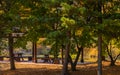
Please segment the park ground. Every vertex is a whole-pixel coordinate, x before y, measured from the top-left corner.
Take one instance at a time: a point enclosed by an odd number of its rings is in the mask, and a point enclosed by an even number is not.
[[[0,71],[1,69],[0,75],[60,75],[61,73],[62,65],[60,64],[56,64],[40,63],[33,63],[23,62],[25,63],[21,62],[17,62],[16,65],[16,67],[17,69],[13,71],[9,70],[9,63],[0,63]],[[81,64],[77,65],[77,71],[74,72],[70,71],[69,70],[70,75],[97,75],[97,63],[84,63],[86,64]],[[116,66],[110,67],[109,64],[111,62],[103,62],[103,75],[120,75],[120,62],[118,62],[117,61]],[[70,70],[70,66],[69,64],[69,68]]]

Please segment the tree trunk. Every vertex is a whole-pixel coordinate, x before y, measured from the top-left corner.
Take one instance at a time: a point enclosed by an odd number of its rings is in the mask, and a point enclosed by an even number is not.
[[[61,55],[62,59],[62,63],[63,65],[64,61],[63,58],[64,60],[63,53],[64,45],[62,45]]]
[[[72,71],[76,71],[76,67],[73,62],[71,56],[69,54],[69,61],[71,65],[71,69]]]
[[[62,73],[61,75],[69,75],[68,72],[68,61],[69,49],[70,44],[67,44],[66,46],[65,57],[63,66]]]
[[[110,62],[110,66],[115,66],[115,62],[112,56],[113,55],[109,55],[111,61]]]
[[[69,41],[70,37],[70,33],[71,35],[70,31],[67,31],[67,39],[68,41],[66,45],[65,56],[63,67],[61,75],[69,75],[68,70],[68,64],[69,56],[70,44],[70,39]]]
[[[13,47],[13,39],[12,34],[9,34],[9,50],[10,62],[10,68],[11,70],[15,70],[16,69],[15,66],[14,58]]]
[[[101,59],[102,55],[102,39],[101,35],[99,35],[98,40],[98,75],[102,75],[102,57]]]
[[[102,54],[102,35],[100,31],[102,30],[98,29],[98,75],[102,75],[102,58],[101,60]],[[98,20],[98,24],[102,24],[102,0],[98,0],[98,13],[99,11]],[[101,14],[101,15],[100,16],[100,14]]]
[[[84,63],[84,52],[82,48],[81,53],[81,63]]]
[[[32,55],[34,64],[35,63],[37,63],[37,46],[36,42],[33,42],[33,52]]]
[[[34,42],[32,42],[32,62],[34,62]]]
[[[110,66],[115,66],[115,60],[111,60]]]
[[[106,61],[105,57],[106,56],[102,55],[102,61]]]
[[[58,45],[57,40],[58,40],[56,36],[56,41],[55,48],[56,48],[54,52],[54,59],[53,63],[55,64],[59,64],[60,62],[59,63],[58,52]]]
[[[35,50],[34,55],[34,62],[37,63],[37,43],[35,41],[35,45],[34,43],[35,47],[34,52]]]
[[[112,56],[113,55],[109,55],[111,61],[110,62],[110,66],[115,66],[116,59],[115,61]]]
[[[75,61],[73,63],[71,56],[69,54],[69,60],[71,64],[71,69],[72,71],[76,71],[76,66],[79,59],[80,53],[83,49],[82,45],[80,48],[78,47],[77,46],[78,50],[77,55]]]
[[[115,66],[115,61],[116,63],[117,58],[114,60],[112,56],[111,51],[110,53],[107,46],[107,50],[108,56],[109,56],[111,61],[110,62],[110,66]]]

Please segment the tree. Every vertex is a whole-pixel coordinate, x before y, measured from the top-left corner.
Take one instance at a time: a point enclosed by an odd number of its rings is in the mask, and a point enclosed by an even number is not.
[[[10,61],[10,66],[11,70],[15,70],[14,58],[13,53],[13,39],[10,33],[12,31],[10,31],[12,24],[11,24],[13,20],[12,19],[11,17],[13,16],[10,16],[12,9],[11,8],[15,5],[11,5],[14,4],[14,1],[8,0],[10,1],[2,0],[4,1],[0,1],[1,5],[1,6],[3,9],[2,8],[3,13],[0,15],[3,17],[0,17],[4,19],[2,19],[3,21],[4,22],[0,22],[1,25],[6,25],[4,27],[0,27],[2,28],[0,29],[4,31],[0,31],[5,35],[3,37],[7,36],[5,34],[6,31],[9,35],[9,47]],[[7,31],[8,29],[8,33]],[[8,27],[8,28],[7,29],[7,27]],[[3,30],[4,29],[6,30]]]
[[[106,50],[111,61],[110,66],[115,66],[115,63],[117,59],[120,55],[119,50],[119,44],[120,46],[118,39],[112,39],[107,41],[106,41],[104,45],[106,46]]]
[[[76,66],[80,55],[80,53],[83,49],[85,47],[89,44],[90,44],[90,40],[92,40],[91,36],[89,32],[91,32],[89,27],[86,23],[86,19],[84,19],[85,15],[84,12],[86,11],[85,8],[86,7],[79,7],[79,3],[78,6],[78,7],[73,4],[74,5],[70,5],[66,3],[64,3],[63,6],[64,11],[63,12],[65,16],[65,17],[62,18],[62,26],[63,26],[68,29],[70,30],[70,38],[75,41],[76,46],[74,46],[78,48],[78,50],[74,63],[70,55],[70,49],[68,54],[69,60],[70,64],[71,62],[71,67],[74,72],[76,70]],[[76,24],[72,25],[68,22],[70,22],[70,19],[72,24],[72,20],[76,22],[74,23]],[[71,44],[73,44],[73,41],[69,40],[71,41]],[[70,48],[71,50],[71,46],[70,44]],[[75,33],[79,32],[78,33],[78,34]],[[69,18],[66,18],[67,17]]]
[[[102,75],[102,58],[101,60],[102,54],[102,36],[99,29],[98,30],[98,75]],[[99,12],[98,19],[98,24],[101,25],[102,23],[102,1],[100,0],[98,0],[98,14]]]
[[[119,13],[120,11],[118,10],[120,1],[110,0],[112,1],[104,1],[103,10],[103,19],[104,19],[103,23],[104,27],[102,27],[102,33],[104,33],[103,37],[104,35],[103,43],[104,41],[103,45],[104,44],[106,48],[105,51],[106,49],[109,57],[110,57],[111,61],[111,66],[114,66],[117,59],[119,55],[120,54],[116,55],[116,56],[115,60],[112,54],[111,56],[112,52],[111,54],[112,49],[111,51],[113,45],[116,45],[120,42],[118,42],[114,43],[112,41],[112,43],[110,46],[111,41],[115,40],[113,41],[115,42],[117,39],[118,41],[119,35],[118,36],[119,32],[119,26],[120,26],[119,22],[119,18],[118,18],[120,15]]]
[[[7,1],[8,0],[2,0],[1,2],[0,0],[1,7],[0,5],[2,13],[0,14],[1,18],[0,16],[1,21],[0,22],[0,26],[2,26],[4,27],[1,27],[1,31],[0,31],[2,35],[1,39],[2,38],[8,38],[9,40],[9,52],[10,56],[9,54],[10,58],[10,66],[11,70],[15,70],[15,68],[16,70],[14,61],[13,46],[13,39],[14,41],[12,34],[14,32],[13,28],[17,26],[17,27],[21,27],[21,18],[19,14],[19,13],[21,9],[21,3],[20,2],[16,0],[16,1],[11,0]]]

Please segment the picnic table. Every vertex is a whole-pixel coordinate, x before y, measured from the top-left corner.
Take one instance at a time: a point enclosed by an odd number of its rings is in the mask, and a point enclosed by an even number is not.
[[[14,60],[20,62],[21,61],[25,61],[24,58],[27,58],[29,60],[27,61],[32,61],[32,56],[23,56],[23,53],[14,53]],[[3,59],[5,57],[6,58],[10,58],[10,56],[4,56]],[[1,59],[2,59],[2,58],[1,57]]]
[[[45,56],[40,59],[44,60],[43,63],[53,63],[54,58],[53,57],[49,57],[49,55],[43,55]]]
[[[23,57],[23,53],[14,53],[14,59],[17,61],[21,61],[21,58],[23,62],[24,61]]]

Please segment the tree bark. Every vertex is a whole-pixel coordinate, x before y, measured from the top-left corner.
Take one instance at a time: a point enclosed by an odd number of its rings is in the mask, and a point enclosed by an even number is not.
[[[61,75],[69,75],[68,72],[68,60],[69,56],[68,58],[69,52],[69,48],[70,44],[67,44],[66,46],[65,57],[63,66],[62,73]]]
[[[34,62],[34,42],[32,42],[32,62]]]
[[[102,55],[102,61],[106,61],[105,57],[106,56]]]
[[[66,45],[65,56],[63,67],[61,75],[69,75],[68,68],[68,64],[69,56],[70,44],[70,39],[69,41],[70,37],[70,33],[71,35],[70,31],[67,31],[67,39],[68,41]]]
[[[84,52],[82,48],[81,53],[81,63],[84,63]]]
[[[117,61],[113,59],[112,55],[109,55],[110,59],[111,59],[110,66],[115,66],[115,61]]]
[[[110,66],[115,66],[115,60],[111,60]]]
[[[81,47],[78,47],[78,50],[77,55],[74,62],[72,60],[71,56],[69,54],[69,61],[71,64],[71,69],[72,71],[76,71],[76,66],[80,56],[80,53],[83,49],[82,45]]]
[[[72,71],[76,71],[76,67],[73,62],[71,56],[69,54],[69,61],[71,65],[71,69]]]
[[[101,59],[102,55],[102,39],[101,35],[99,35],[98,40],[98,75],[102,75],[102,57]]]
[[[11,70],[15,70],[16,69],[15,66],[14,58],[13,47],[13,39],[12,34],[9,34],[9,50],[10,62],[10,68]]]
[[[99,29],[98,29],[98,75],[102,75],[102,59],[101,58],[102,57],[102,35]],[[102,0],[98,0],[98,11],[100,13],[98,16],[98,24],[102,24],[102,16],[101,15],[102,15]],[[101,14],[101,15],[100,14]]]
[[[33,52],[32,55],[34,64],[35,63],[37,63],[37,46],[36,42],[33,42]]]
[[[63,65],[64,61],[63,59],[64,59],[63,55],[64,45],[62,45],[61,55],[62,59],[62,63]]]

